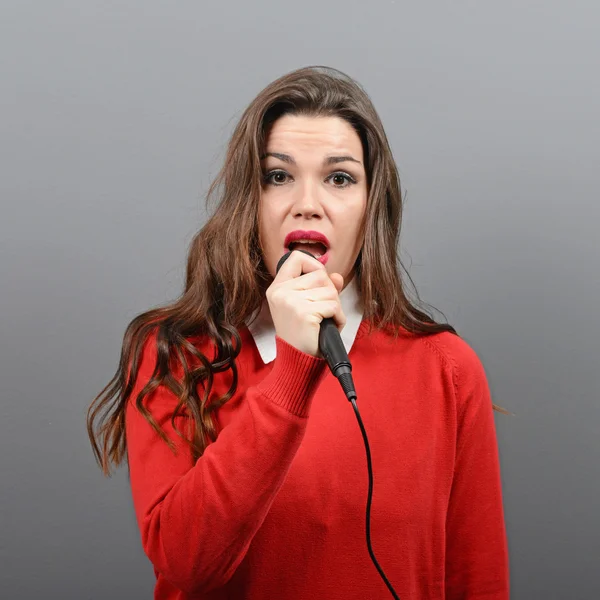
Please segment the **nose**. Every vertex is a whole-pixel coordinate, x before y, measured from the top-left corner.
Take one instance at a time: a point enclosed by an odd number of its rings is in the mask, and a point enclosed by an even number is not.
[[[296,216],[301,216],[306,218],[321,217],[324,215],[322,203],[319,194],[318,184],[312,183],[308,180],[302,185],[297,187],[296,191],[297,193],[292,206],[292,213]]]

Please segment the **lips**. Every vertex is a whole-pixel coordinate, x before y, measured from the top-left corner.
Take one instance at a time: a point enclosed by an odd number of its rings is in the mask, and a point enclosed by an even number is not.
[[[304,230],[296,230],[291,232],[286,236],[284,244],[286,249],[289,249],[289,246],[295,242],[302,240],[313,242],[317,242],[321,244],[325,247],[325,252],[327,252],[330,246],[328,238],[323,234],[319,232],[311,230],[308,231]]]

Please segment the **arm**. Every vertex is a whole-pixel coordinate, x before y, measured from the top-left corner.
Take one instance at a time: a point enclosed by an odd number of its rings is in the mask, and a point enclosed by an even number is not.
[[[471,348],[467,347],[463,359],[455,371],[457,379],[457,437],[454,475],[446,520],[446,563],[445,586],[447,600],[509,600],[509,590],[508,553],[502,499],[499,457],[491,397],[484,369],[478,357]]]
[[[151,377],[156,357],[155,337],[145,344],[138,376],[126,413],[126,428],[132,495],[144,550],[157,571],[178,588],[189,592],[208,591],[224,585],[242,560],[255,534],[261,525],[285,479],[305,432],[310,404],[327,362],[301,352],[277,337],[277,356],[271,372],[257,385],[246,390],[235,419],[221,431],[216,441],[208,446],[194,465],[189,448],[173,430],[170,421],[177,400],[171,392],[161,387],[143,400],[153,417],[177,446],[177,457],[134,406],[136,395]],[[177,429],[186,432],[186,417],[178,417]]]

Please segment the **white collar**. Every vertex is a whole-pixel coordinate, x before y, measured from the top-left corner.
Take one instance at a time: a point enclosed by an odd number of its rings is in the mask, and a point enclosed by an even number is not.
[[[256,311],[246,320],[246,324],[253,337],[262,359],[266,365],[275,359],[276,355],[275,330],[266,298],[260,309]],[[348,284],[339,295],[343,311],[347,319],[346,324],[340,333],[341,338],[347,352],[349,352],[354,342],[363,317],[363,309],[356,283],[356,275]],[[252,322],[252,318],[258,313],[257,318]]]

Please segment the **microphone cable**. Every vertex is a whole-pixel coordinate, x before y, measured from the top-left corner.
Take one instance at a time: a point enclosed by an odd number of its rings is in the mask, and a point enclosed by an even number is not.
[[[351,373],[352,367],[333,319],[324,319],[319,340],[321,351],[328,363],[333,374],[338,380],[342,387],[347,398],[351,403],[355,412],[362,435],[366,451],[369,483],[366,513],[366,534],[368,551],[373,562],[381,577],[395,600],[400,600],[398,596],[375,557],[371,544],[371,537],[370,526],[373,489],[373,478],[371,454],[367,435],[357,404],[357,396]],[[327,336],[325,332],[333,327],[336,332],[336,336]],[[340,345],[346,358],[340,358]]]
[[[362,434],[366,450],[369,481],[366,515],[366,529],[367,545],[370,556],[381,577],[395,600],[400,600],[397,594],[376,559],[371,546],[370,527],[370,516],[373,488],[373,478],[370,449],[367,436],[356,402],[356,398],[351,398],[350,401],[354,409]]]

